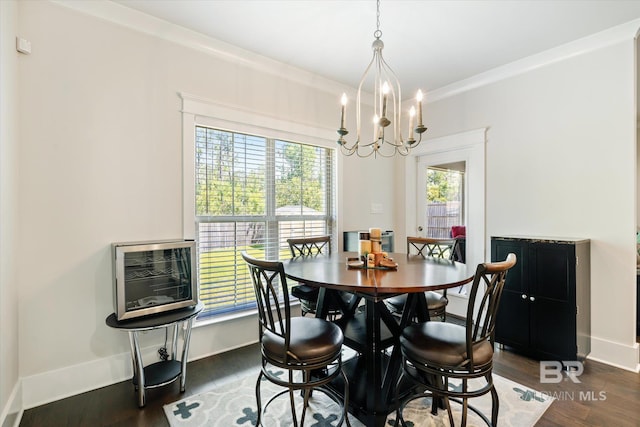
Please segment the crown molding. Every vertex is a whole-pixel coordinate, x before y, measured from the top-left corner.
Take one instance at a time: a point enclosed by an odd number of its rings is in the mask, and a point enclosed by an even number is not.
[[[248,67],[282,77],[284,75],[288,80],[305,85],[312,85],[317,89],[332,94],[344,92],[351,93],[355,88],[317,75],[309,71],[276,61],[266,57],[151,16],[113,2],[104,0],[97,1],[51,0],[54,3],[104,20],[208,54],[229,62]],[[640,18],[628,22],[502,66],[487,71],[471,77],[425,93],[429,103],[453,96],[515,76],[576,56],[591,52],[627,40],[632,40],[640,30]]]
[[[331,94],[354,91],[350,86],[325,78],[306,70],[277,61],[222,41],[165,21],[111,1],[101,0],[95,1],[59,0],[50,0],[52,3],[146,34],[193,49],[231,63],[266,72],[276,76],[283,77],[293,82],[313,87]]]
[[[429,102],[436,101],[456,95],[540,68],[544,67],[563,60],[597,50],[628,40],[633,40],[639,32],[640,26],[640,19],[637,19],[559,46],[505,65],[487,71],[471,77],[428,92],[426,95]]]

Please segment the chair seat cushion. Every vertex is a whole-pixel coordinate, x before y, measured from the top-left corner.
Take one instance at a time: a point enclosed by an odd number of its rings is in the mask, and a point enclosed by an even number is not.
[[[425,296],[427,304],[429,310],[441,310],[446,307],[448,303],[448,299],[438,292],[430,291],[425,292]],[[386,299],[385,302],[396,312],[402,312],[407,299],[407,294],[403,294],[395,296]]]
[[[413,363],[454,369],[461,366],[467,360],[466,343],[466,327],[443,322],[435,322],[431,321],[411,325],[404,329],[400,341],[403,354]],[[482,366],[492,361],[493,348],[489,341],[485,340],[475,345],[473,349],[474,366]]]
[[[335,359],[340,353],[344,337],[340,328],[336,325],[323,319],[304,317],[293,317],[291,319],[289,363],[298,364],[312,364],[329,362]],[[266,357],[280,364],[285,363],[284,346],[284,338],[269,331],[265,331],[262,338],[263,351]]]
[[[308,285],[302,284],[301,285],[295,286],[291,288],[291,293],[294,297],[305,300],[310,301],[317,301],[319,293],[319,288]]]
[[[291,295],[299,299],[302,305],[310,311],[315,312],[319,296],[319,288],[305,284],[301,284],[291,288]],[[330,299],[328,309],[330,313],[339,313],[340,309],[340,305],[333,299]],[[341,293],[333,291],[334,298],[341,298]]]
[[[436,292],[432,291],[425,292],[428,309],[431,310],[443,309],[448,303],[448,299],[442,295]]]
[[[402,312],[403,309],[405,305],[407,298],[407,294],[400,294],[402,295],[398,295],[391,297],[385,299],[384,302],[393,309],[394,312]]]

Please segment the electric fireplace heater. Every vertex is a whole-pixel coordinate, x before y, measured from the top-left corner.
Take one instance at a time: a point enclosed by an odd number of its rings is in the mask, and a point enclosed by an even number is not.
[[[198,301],[198,296],[195,259],[196,255],[195,241],[191,240],[165,240],[161,241],[133,242],[112,243],[114,294],[114,308],[118,321],[146,316],[196,305]]]

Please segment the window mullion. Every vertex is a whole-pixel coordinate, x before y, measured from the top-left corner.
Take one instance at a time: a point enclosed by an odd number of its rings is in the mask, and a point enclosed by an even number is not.
[[[266,139],[266,161],[265,182],[266,234],[266,239],[265,243],[266,251],[266,255],[268,259],[278,259],[278,226],[275,213],[276,209],[275,172],[275,139]]]

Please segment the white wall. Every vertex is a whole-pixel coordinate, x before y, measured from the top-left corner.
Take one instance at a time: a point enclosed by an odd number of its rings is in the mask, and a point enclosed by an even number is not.
[[[486,203],[487,257],[490,253],[489,240],[491,236],[514,234],[523,235],[581,237],[591,239],[591,282],[592,358],[632,369],[638,369],[638,349],[635,343],[635,268],[634,241],[636,222],[636,136],[634,30],[623,41],[571,56],[507,79],[433,102],[428,107],[431,138],[487,126]]]
[[[326,129],[326,138],[335,139],[339,115],[339,96],[345,89],[312,75],[233,50],[228,55],[202,38],[187,48],[189,35],[152,21],[117,5],[103,2],[68,2],[69,7],[49,2],[19,2],[19,31],[32,45],[33,53],[20,59],[20,150],[17,166],[21,173],[14,190],[19,193],[20,243],[15,254],[16,279],[12,286],[19,291],[19,355],[25,408],[127,378],[131,374],[127,334],[107,328],[103,320],[112,312],[110,242],[178,237],[182,236],[182,131],[180,91],[265,115]],[[342,212],[357,212],[375,202],[392,201],[393,189],[390,178],[393,163],[339,159],[340,178],[349,184],[341,185]],[[255,319],[239,319],[228,323],[203,326],[194,331],[190,354],[192,359],[256,341]],[[393,227],[393,213],[390,209],[381,214],[344,216],[344,228]],[[116,12],[136,29],[89,16],[78,8],[94,13]],[[165,335],[148,333],[142,341],[152,354]],[[165,40],[168,35],[185,36],[179,44]]]
[[[16,415],[14,405],[20,405],[18,387],[19,383],[18,372],[18,288],[16,284],[16,225],[18,220],[17,205],[17,190],[16,185],[18,170],[18,119],[15,106],[17,104],[18,54],[16,50],[17,20],[18,6],[15,1],[2,1],[0,5],[0,183],[0,421],[14,419]]]

